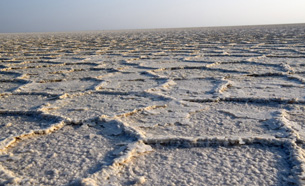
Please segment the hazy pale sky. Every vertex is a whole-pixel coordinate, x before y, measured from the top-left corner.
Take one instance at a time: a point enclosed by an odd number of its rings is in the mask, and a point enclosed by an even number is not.
[[[59,31],[105,30],[122,29],[155,28],[190,27],[221,26],[236,25],[271,24],[294,23],[305,23],[305,0],[0,0],[0,32],[36,32]]]

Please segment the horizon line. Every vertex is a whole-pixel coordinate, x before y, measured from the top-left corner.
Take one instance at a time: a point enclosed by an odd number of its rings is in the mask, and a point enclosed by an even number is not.
[[[142,31],[149,30],[161,30],[180,29],[187,29],[206,28],[215,28],[234,27],[241,27],[264,26],[268,26],[295,25],[300,25],[304,24],[305,26],[305,22],[303,23],[284,23],[264,24],[255,24],[235,25],[230,25],[210,26],[204,26],[184,27],[166,27],[146,28],[135,28],[111,29],[91,30],[77,30],[57,31],[35,31],[15,32],[0,32],[0,34],[36,34],[42,33],[40,34],[47,33],[68,33],[87,32],[110,32],[129,31],[139,31],[144,30]]]

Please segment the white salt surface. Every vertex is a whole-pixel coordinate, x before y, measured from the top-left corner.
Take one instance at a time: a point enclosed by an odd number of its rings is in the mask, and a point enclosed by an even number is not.
[[[181,148],[159,149],[155,152],[149,154],[137,159],[124,168],[123,176],[127,180],[136,180],[140,177],[145,177],[144,185],[199,185],[203,184],[208,185],[289,185],[289,181],[285,180],[289,175],[287,168],[290,164],[286,161],[287,155],[283,149],[275,147],[250,146],[234,147]],[[132,184],[132,181],[128,182],[122,182],[122,185],[127,184]],[[147,159],[152,160],[152,163],[147,163]]]
[[[304,24],[294,25],[178,29],[72,33],[20,34],[0,34],[0,185],[260,185],[305,185],[305,63]]]

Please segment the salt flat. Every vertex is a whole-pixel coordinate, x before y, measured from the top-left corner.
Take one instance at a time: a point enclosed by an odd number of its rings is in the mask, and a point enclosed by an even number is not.
[[[305,24],[285,25],[145,30],[107,31],[100,32],[0,34],[0,185],[260,185],[305,185]]]

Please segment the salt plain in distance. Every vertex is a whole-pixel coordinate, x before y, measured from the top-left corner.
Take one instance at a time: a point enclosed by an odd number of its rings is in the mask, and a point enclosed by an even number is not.
[[[305,62],[305,24],[288,25],[146,30],[103,32],[61,33],[0,34],[0,135],[0,184],[5,185],[303,185],[305,178],[304,150],[305,124]]]

